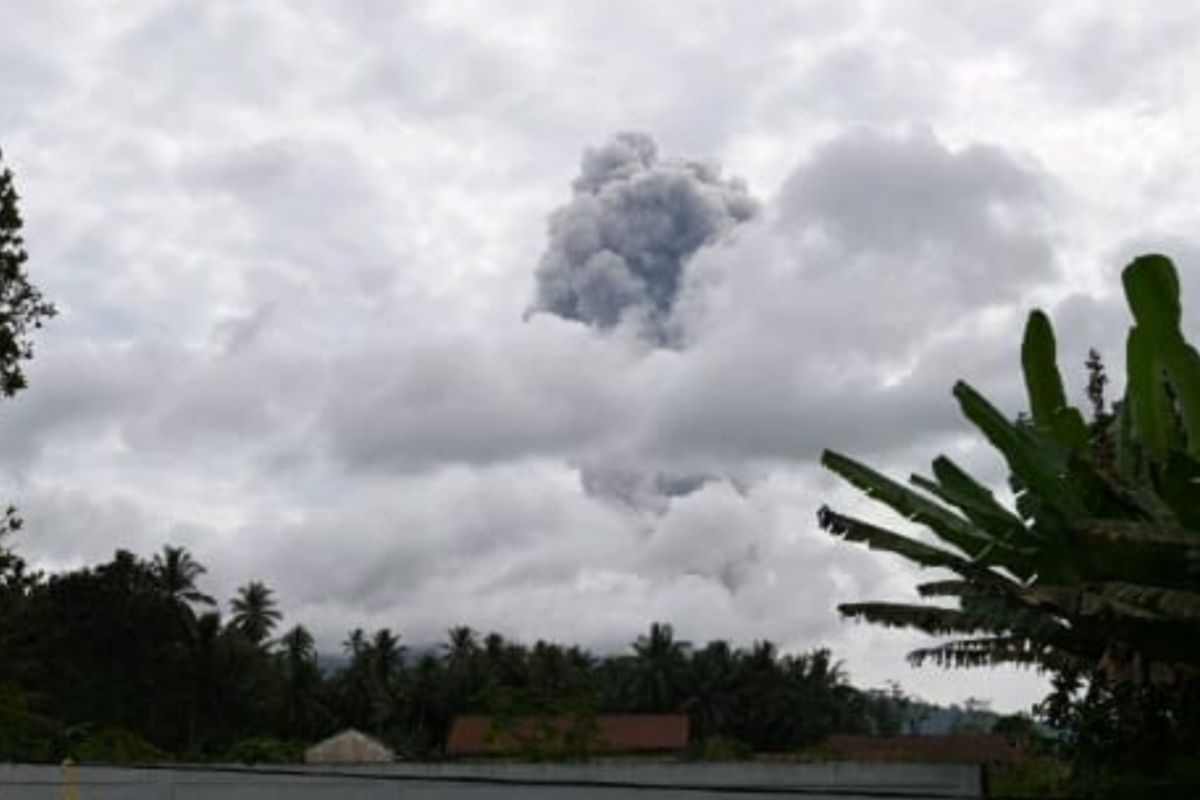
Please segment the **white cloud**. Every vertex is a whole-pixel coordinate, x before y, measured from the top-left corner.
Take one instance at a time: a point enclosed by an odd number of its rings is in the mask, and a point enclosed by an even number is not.
[[[822,500],[856,501],[812,463],[827,445],[909,472],[946,448],[995,478],[997,465],[968,440],[947,391],[955,378],[968,377],[1012,412],[1020,407],[1015,340],[1027,305],[1040,302],[1060,321],[1064,365],[1078,365],[1088,345],[1101,346],[1119,374],[1122,314],[1114,279],[1123,257],[1146,245],[1179,253],[1186,287],[1194,286],[1200,164],[1193,155],[1200,85],[1190,77],[1196,15],[1179,9],[988,3],[947,10],[942,3],[762,5],[582,4],[388,3],[361,1],[317,9],[261,2],[226,7],[152,1],[109,7],[49,2],[0,12],[0,142],[22,192],[32,273],[64,312],[38,338],[29,391],[0,410],[0,467],[29,522],[20,546],[37,562],[57,566],[175,540],[194,549],[218,595],[255,576],[277,587],[289,613],[314,625],[330,645],[351,625],[388,625],[421,642],[457,622],[611,646],[630,641],[652,619],[671,619],[688,639],[771,637],[792,647],[830,643],[864,682],[896,677],[941,700],[992,693],[1011,706],[1036,697],[1034,682],[911,670],[900,659],[912,638],[838,622],[835,603],[909,591],[908,569],[817,533],[811,515]],[[524,324],[551,211],[565,203],[582,151],[621,130],[647,130],[666,156],[718,162],[763,201],[763,215],[690,258],[675,316],[685,333],[679,350],[650,350],[626,329],[600,333],[543,314]]]

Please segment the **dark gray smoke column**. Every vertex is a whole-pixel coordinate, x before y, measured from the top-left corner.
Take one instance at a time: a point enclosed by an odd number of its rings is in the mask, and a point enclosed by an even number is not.
[[[589,148],[583,156],[580,175],[573,183],[573,200],[552,215],[549,226],[549,244],[539,266],[535,310],[543,310],[605,330],[623,322],[635,325],[643,338],[659,346],[673,343],[670,318],[688,259],[702,246],[710,244],[756,213],[757,204],[739,179],[723,179],[718,168],[682,159],[659,159],[654,141],[642,133],[622,133],[601,148]]]

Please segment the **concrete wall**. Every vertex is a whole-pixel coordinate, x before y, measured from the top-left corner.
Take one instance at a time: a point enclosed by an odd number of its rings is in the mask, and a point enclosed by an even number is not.
[[[720,787],[770,787],[774,796],[788,796],[787,788],[801,789],[794,795],[819,800],[853,800],[895,791],[916,800],[983,797],[980,768],[969,765],[878,764],[831,763],[827,764],[699,764],[595,763],[575,765],[551,764],[401,764],[355,768],[315,767],[286,767],[287,775],[269,774],[246,767],[227,773],[200,768],[143,770],[115,768],[0,765],[0,798],[16,800],[279,800],[290,798],[297,800],[383,800],[388,797],[409,800],[518,800],[522,798],[563,798],[567,800],[611,800],[628,797],[655,800],[678,798],[744,799],[752,795],[720,791]],[[637,789],[626,786],[605,787],[577,785],[592,782],[663,785],[662,789]],[[482,782],[496,779],[503,781],[578,782],[574,785],[526,785]],[[703,792],[669,789],[666,785],[712,788]],[[389,776],[404,780],[381,780]]]

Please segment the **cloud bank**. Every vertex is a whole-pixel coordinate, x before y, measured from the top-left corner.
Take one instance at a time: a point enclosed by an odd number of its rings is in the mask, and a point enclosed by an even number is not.
[[[0,479],[27,519],[18,547],[46,568],[182,543],[210,568],[207,589],[223,598],[251,577],[275,586],[288,614],[334,649],[352,625],[386,625],[424,643],[460,621],[526,638],[551,635],[596,647],[624,647],[654,619],[672,620],[686,639],[771,637],[790,649],[830,644],[865,685],[893,679],[939,700],[994,693],[1007,708],[1027,704],[1041,689],[1036,677],[908,670],[903,635],[839,623],[835,604],[868,597],[904,598],[914,579],[904,566],[825,538],[812,523],[816,505],[860,503],[813,465],[822,447],[832,446],[904,475],[941,449],[995,479],[1002,471],[957,416],[948,387],[965,377],[1014,414],[1022,405],[1016,345],[1025,310],[1038,303],[1059,323],[1066,381],[1081,392],[1086,347],[1099,346],[1119,376],[1124,312],[1113,291],[1122,261],[1135,248],[1179,253],[1187,297],[1194,297],[1200,91],[1191,76],[1200,11],[1023,4],[945,9],[926,3],[705,4],[702,15],[626,1],[506,4],[350,0],[316,11],[291,4],[128,2],[116,13],[48,0],[0,9],[0,141],[21,189],[31,272],[63,312],[38,338],[28,392],[0,409]]]

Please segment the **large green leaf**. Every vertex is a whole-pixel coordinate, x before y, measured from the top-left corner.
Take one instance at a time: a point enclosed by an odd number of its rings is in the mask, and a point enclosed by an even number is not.
[[[916,667],[930,660],[942,667],[969,667],[1013,664],[1055,670],[1070,669],[1080,664],[1079,659],[1056,649],[1020,636],[990,636],[948,642],[937,646],[917,649],[909,653],[908,660]]]
[[[956,601],[957,608],[895,603],[852,603],[839,608],[848,617],[930,633],[974,636],[912,653],[912,660],[967,665],[1010,662],[1105,671],[1117,681],[1122,668],[1133,675],[1155,665],[1176,676],[1200,672],[1200,356],[1182,334],[1178,279],[1172,264],[1160,255],[1138,258],[1122,275],[1136,323],[1128,338],[1126,394],[1113,407],[1114,421],[1099,406],[1096,425],[1089,431],[1079,411],[1069,406],[1057,365],[1053,330],[1046,316],[1036,311],[1027,324],[1021,355],[1033,418],[1010,420],[964,381],[953,389],[962,410],[1006,460],[1016,501],[1015,513],[1000,503],[991,491],[944,456],[934,461],[934,478],[912,476],[910,490],[865,466],[830,452],[822,458],[826,466],[954,548],[956,553],[823,509],[822,523],[837,535],[901,555],[921,565],[950,568],[958,577],[921,583],[921,596]]]
[[[1068,404],[1056,361],[1056,345],[1051,323],[1043,311],[1035,310],[1028,317],[1022,344],[1021,357],[1031,413],[1036,424],[1047,429],[1051,428],[1057,411]]]
[[[1136,323],[1130,331],[1127,343],[1127,401],[1131,403],[1135,430],[1142,441],[1156,456],[1162,457],[1173,445],[1171,433],[1176,409],[1182,419],[1188,440],[1181,448],[1195,456],[1200,454],[1200,354],[1186,342],[1180,327],[1182,315],[1178,276],[1171,261],[1160,255],[1148,255],[1136,259],[1123,271],[1122,278],[1127,298]],[[1163,380],[1169,381],[1174,397],[1167,396]]]
[[[1095,542],[1122,543],[1144,546],[1160,546],[1188,548],[1200,548],[1200,532],[1186,529],[1145,522],[1126,520],[1087,519],[1079,521],[1077,529],[1080,536],[1086,540]]]
[[[981,633],[1026,636],[1050,643],[1065,642],[1071,631],[1052,616],[1029,609],[1014,609],[998,597],[993,605],[982,604],[977,607],[955,609],[924,605],[881,602],[852,603],[839,605],[838,610],[844,616],[890,627],[911,628],[934,635],[955,634],[977,634]]]
[[[1060,610],[1046,603],[1031,602],[1025,590],[1010,586],[1006,587],[984,586],[968,580],[944,580],[919,584],[917,590],[924,597],[957,597],[960,601],[959,611],[992,621],[1007,630],[1018,631],[1027,636],[1060,637],[1065,630]]]
[[[966,614],[960,610],[920,605],[878,602],[839,604],[838,609],[843,616],[889,627],[904,628],[913,628],[933,635],[990,633],[1004,630],[989,620]]]
[[[1011,583],[1008,579],[955,553],[921,542],[867,522],[843,515],[824,507],[818,511],[818,521],[822,528],[849,541],[866,544],[869,549],[880,550],[897,554],[923,567],[941,567],[953,570],[961,575],[967,575],[987,585],[1006,585]]]
[[[1188,437],[1187,445],[1184,449],[1193,456],[1200,456],[1200,356],[1195,349],[1184,341],[1181,334],[1178,339],[1172,342],[1164,349],[1162,360],[1175,394],[1178,410]]]
[[[1073,490],[1077,492],[1086,505],[1086,516],[1090,518],[1110,518],[1118,520],[1147,520],[1166,527],[1178,527],[1181,521],[1175,511],[1158,490],[1157,486],[1145,476],[1129,479],[1121,475],[1115,475],[1099,470],[1089,461],[1078,459],[1071,465],[1071,481]],[[1078,526],[1080,520],[1076,519],[1072,524]]]
[[[1114,412],[1116,420],[1115,451],[1117,473],[1124,482],[1131,484],[1142,484],[1145,480],[1143,449],[1136,439],[1130,402],[1121,401],[1114,405]]]
[[[1082,509],[1079,499],[1069,492],[1064,480],[1067,462],[1066,452],[1053,444],[1052,440],[1044,437],[1040,439],[1011,422],[967,383],[958,381],[953,391],[965,416],[977,426],[1006,459],[1010,469],[1024,487],[1035,492],[1060,513],[1068,517],[1078,515]]]
[[[1165,454],[1168,446],[1170,423],[1170,414],[1165,393],[1162,388],[1163,372],[1159,354],[1148,330],[1138,327],[1129,329],[1126,351],[1127,379],[1126,401],[1130,409],[1133,436],[1138,444],[1160,459]]]
[[[963,510],[977,518],[977,524],[992,530],[998,528],[1007,532],[1011,529],[1019,528],[1026,533],[1023,521],[1018,516],[998,502],[991,490],[980,483],[948,457],[941,455],[934,459],[932,466],[935,478],[944,493],[955,498],[953,502]]]
[[[1136,258],[1122,271],[1122,279],[1126,298],[1137,325],[1158,334],[1166,334],[1178,330],[1182,316],[1180,284],[1173,264],[1170,259],[1159,254],[1148,254]]]
[[[960,596],[980,590],[977,585],[968,580],[956,579],[947,579],[922,583],[916,587],[919,594],[923,597]]]
[[[1160,617],[1176,621],[1200,622],[1200,594],[1195,591],[1185,591],[1155,586],[1116,582],[1110,582],[1097,586],[1094,590],[1097,595],[1114,604],[1128,604],[1152,612]]]
[[[1123,600],[1115,596],[1109,596],[1083,585],[1066,585],[1040,584],[1024,590],[1021,594],[1027,602],[1046,608],[1052,608],[1065,617],[1072,618],[1105,616],[1106,618],[1121,617],[1145,620],[1159,618],[1157,613],[1136,603]]]
[[[1086,446],[1088,436],[1087,427],[1080,412],[1068,403],[1056,359],[1056,343],[1051,323],[1043,312],[1036,310],[1030,314],[1026,325],[1021,354],[1024,376],[1034,424],[1046,433],[1055,436],[1062,445],[1072,450]]]
[[[910,476],[910,482],[947,504],[955,507],[980,530],[992,538],[989,545],[975,554],[975,560],[988,565],[1003,567],[1024,580],[1032,576],[1036,570],[1033,558],[1036,552],[1037,540],[1018,516],[999,504],[988,490],[956,466],[948,458],[941,456],[933,462],[934,471],[939,480],[934,481],[919,475]]]
[[[1176,451],[1169,455],[1165,465],[1160,472],[1159,491],[1163,502],[1173,511],[1181,526],[1185,526],[1193,531],[1196,538],[1200,542],[1200,460],[1185,453]]]
[[[822,465],[838,474],[873,498],[887,505],[907,519],[926,526],[940,538],[970,556],[976,555],[992,541],[992,537],[971,523],[937,503],[870,468],[854,460],[834,452],[827,450],[822,454]]]

